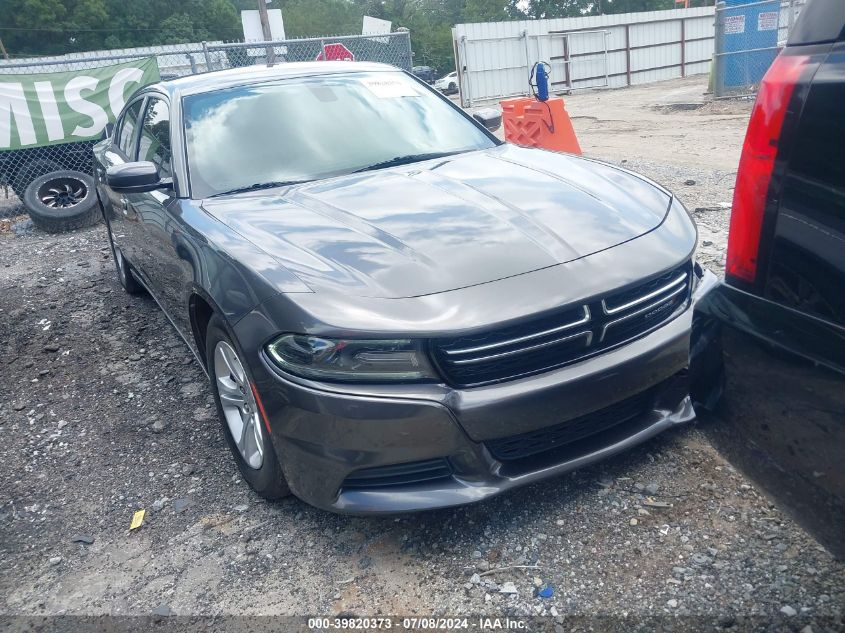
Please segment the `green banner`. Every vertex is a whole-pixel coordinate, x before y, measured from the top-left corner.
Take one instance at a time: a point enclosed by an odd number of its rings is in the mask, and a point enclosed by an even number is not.
[[[20,74],[0,74],[0,150],[27,148],[73,142],[99,137],[108,122],[113,122],[130,95],[143,86],[160,80],[156,59],[153,57],[110,66],[54,73]]]

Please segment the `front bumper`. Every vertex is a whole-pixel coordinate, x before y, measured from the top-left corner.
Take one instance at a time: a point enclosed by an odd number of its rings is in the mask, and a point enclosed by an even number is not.
[[[454,506],[479,501],[518,486],[566,472],[617,454],[671,427],[695,419],[690,396],[690,376],[701,375],[699,357],[706,358],[713,329],[693,323],[696,303],[718,283],[714,275],[706,271],[694,291],[692,306],[660,328],[639,339],[595,357],[543,374],[491,386],[468,389],[451,389],[441,385],[406,385],[380,389],[329,391],[325,385],[306,384],[281,374],[264,358],[252,369],[269,417],[274,446],[291,490],[308,503],[331,511],[360,514],[405,512]],[[523,458],[497,459],[493,448],[501,438],[531,438],[535,442],[567,421],[580,420],[589,425],[591,414],[635,400],[645,404],[621,423],[610,426],[607,430]],[[388,476],[396,464],[421,464],[420,468],[444,463],[437,478],[409,483]],[[361,473],[366,473],[373,485],[362,485]]]

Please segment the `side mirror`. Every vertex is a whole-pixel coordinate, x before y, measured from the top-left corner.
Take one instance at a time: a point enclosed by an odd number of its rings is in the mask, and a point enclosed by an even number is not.
[[[501,112],[493,108],[485,108],[475,112],[472,116],[488,130],[493,133],[501,127],[502,117]]]
[[[147,161],[138,161],[109,167],[106,174],[106,183],[115,193],[140,193],[172,188],[172,179],[168,178],[162,179],[155,164]]]

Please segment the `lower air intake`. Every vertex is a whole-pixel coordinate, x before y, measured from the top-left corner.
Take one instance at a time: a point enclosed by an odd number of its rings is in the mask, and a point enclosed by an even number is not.
[[[408,485],[449,478],[452,474],[452,470],[447,461],[442,458],[363,469],[354,472],[344,481],[342,488],[346,490]]]
[[[573,419],[557,425],[522,434],[506,437],[486,442],[487,448],[496,459],[506,462],[534,456],[580,440],[604,431],[638,417],[651,409],[653,402],[653,389],[649,389],[605,408]]]

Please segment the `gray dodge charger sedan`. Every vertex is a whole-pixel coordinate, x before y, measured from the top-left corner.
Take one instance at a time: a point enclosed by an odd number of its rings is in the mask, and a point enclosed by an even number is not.
[[[470,116],[413,76],[383,64],[319,62],[213,72],[147,86],[127,102],[110,136],[95,146],[95,177],[119,277],[128,293],[150,292],[207,371],[225,435],[245,480],[264,498],[293,494],[318,507],[349,513],[397,512],[451,506],[475,501],[600,460],[694,418],[691,394],[704,403],[720,390],[712,324],[701,320],[694,307],[716,282],[695,263],[696,228],[682,205],[665,189],[634,173],[585,158],[503,144],[492,135],[500,120],[490,112]]]

